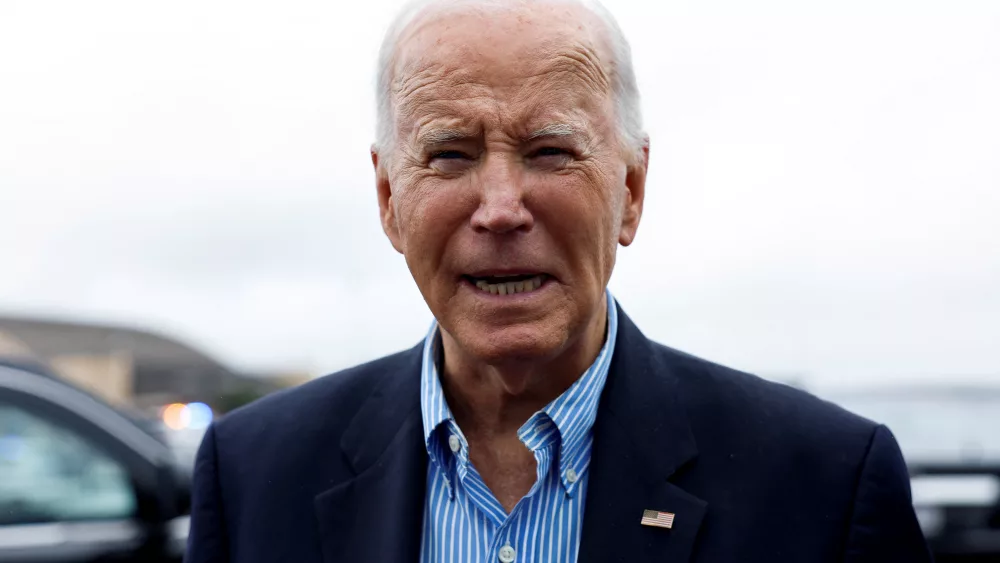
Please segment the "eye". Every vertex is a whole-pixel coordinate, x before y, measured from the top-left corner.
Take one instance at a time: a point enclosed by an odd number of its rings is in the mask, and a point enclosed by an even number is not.
[[[446,150],[433,153],[431,156],[431,160],[439,159],[450,160],[461,159],[465,159],[469,158],[469,156],[459,151],[453,150]]]
[[[431,152],[428,159],[427,166],[432,169],[447,175],[462,173],[475,165],[476,157],[460,150],[447,149]]]
[[[528,153],[526,161],[531,166],[541,170],[553,171],[562,170],[568,166],[576,159],[572,150],[555,146],[543,146]]]
[[[531,153],[532,157],[562,156],[567,156],[570,154],[567,150],[557,147],[543,147]]]

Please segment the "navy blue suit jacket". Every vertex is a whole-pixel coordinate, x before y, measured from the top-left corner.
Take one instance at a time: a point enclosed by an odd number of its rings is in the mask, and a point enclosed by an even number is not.
[[[579,559],[581,563],[627,562],[632,563],[823,563],[827,562],[920,563],[932,561],[911,506],[907,468],[889,430],[803,392],[709,363],[649,341],[622,312],[613,360],[598,411]],[[281,392],[227,415],[208,429],[196,461],[191,529],[187,558],[190,563],[230,561],[316,563],[418,562],[427,461],[422,435],[419,396],[421,347],[406,351]],[[677,514],[672,530],[639,525],[645,508]]]

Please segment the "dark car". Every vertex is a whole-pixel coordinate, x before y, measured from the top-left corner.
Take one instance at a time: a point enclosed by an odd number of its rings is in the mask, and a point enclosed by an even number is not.
[[[862,390],[830,395],[835,402],[856,413],[887,425],[896,436],[910,470],[914,506],[926,536],[939,561],[1000,561],[1000,387],[939,385],[924,385]]]
[[[6,563],[27,562],[89,562],[93,561],[150,562],[180,561],[186,540],[190,499],[190,471],[176,463],[168,444],[156,431],[156,425],[118,409],[48,374],[42,367],[25,364],[20,365],[0,360],[0,560]]]

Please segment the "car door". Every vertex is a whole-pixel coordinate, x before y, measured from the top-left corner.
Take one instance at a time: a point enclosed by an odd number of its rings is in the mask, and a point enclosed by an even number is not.
[[[176,517],[169,449],[126,418],[93,397],[46,375],[0,365],[0,561],[67,562],[101,560],[142,561],[168,560],[169,528],[166,523]]]

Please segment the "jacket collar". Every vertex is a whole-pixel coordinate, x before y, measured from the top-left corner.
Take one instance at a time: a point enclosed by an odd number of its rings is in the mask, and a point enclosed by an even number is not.
[[[594,425],[594,436],[579,562],[588,563],[621,560],[643,563],[668,560],[680,563],[690,558],[707,504],[669,481],[697,457],[697,448],[685,414],[676,374],[661,359],[654,346],[619,308],[617,337],[612,361]],[[408,351],[405,366],[395,373],[387,373],[355,415],[340,444],[356,476],[317,496],[315,503],[325,562],[374,561],[419,562],[427,463],[420,407],[420,381],[422,345]],[[640,526],[640,520],[645,509],[675,513],[673,529]]]
[[[320,533],[322,554],[326,563],[338,563],[346,561],[374,561],[419,562],[420,539],[426,481],[427,456],[423,443],[419,402],[419,382],[421,347],[417,346],[406,353],[400,370],[384,374],[372,393],[358,410],[342,437],[340,447],[355,476],[335,485],[315,498],[314,505]]]

